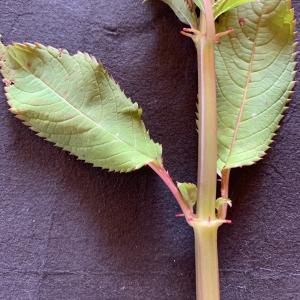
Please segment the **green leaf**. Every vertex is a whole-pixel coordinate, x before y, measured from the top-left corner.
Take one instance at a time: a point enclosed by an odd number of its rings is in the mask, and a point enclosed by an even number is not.
[[[160,0],[162,1],[168,5],[174,12],[181,22],[191,26],[192,27],[196,27],[197,21],[195,12],[192,10],[190,8],[188,4],[185,0]]]
[[[221,42],[216,48],[216,61],[218,104],[218,137],[219,151],[218,172],[225,168],[227,169],[247,165],[251,165],[263,157],[270,144],[281,119],[294,85],[295,69],[295,52],[294,16],[290,1],[274,0],[276,1],[261,0],[260,3],[243,5],[221,17],[217,28],[220,33],[229,28],[234,28],[236,32],[222,38]],[[238,24],[241,17],[244,24]]]
[[[197,6],[199,9],[203,11],[204,10],[203,1],[204,0],[194,0],[194,2]]]
[[[177,182],[177,185],[180,192],[183,198],[187,205],[191,208],[196,204],[197,200],[197,187],[195,184],[189,183],[181,183]]]
[[[214,10],[215,18],[217,18],[222,14],[245,3],[254,2],[258,0],[219,0],[215,2],[214,6]],[[200,0],[196,0],[198,1]]]
[[[42,137],[75,155],[80,159],[90,163],[97,167],[101,167],[113,171],[128,172],[139,168],[152,161],[160,161],[161,153],[161,146],[152,141],[141,120],[141,109],[126,96],[115,82],[107,73],[101,64],[97,62],[95,58],[80,52],[72,56],[65,50],[60,50],[38,44],[14,44],[6,47],[0,43],[1,72],[7,85],[6,92],[11,111],[15,114]]]
[[[231,208],[232,206],[232,201],[229,199],[223,198],[221,197],[217,199],[215,203],[215,206],[218,211],[222,205],[226,204],[230,206]]]

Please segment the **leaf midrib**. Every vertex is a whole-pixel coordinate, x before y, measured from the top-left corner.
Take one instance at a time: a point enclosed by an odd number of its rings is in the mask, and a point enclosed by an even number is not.
[[[237,140],[238,131],[241,123],[241,121],[246,103],[249,89],[249,85],[251,82],[252,69],[253,67],[254,59],[256,52],[256,42],[261,24],[261,21],[264,13],[260,13],[262,14],[259,17],[259,21],[258,21],[252,48],[251,53],[252,51],[248,69],[247,76],[246,84],[245,85],[244,90],[241,107],[240,108],[234,131],[233,137],[229,148],[229,153],[228,153],[226,161],[224,165],[225,169],[227,165],[233,150],[233,148]]]
[[[87,119],[94,124],[99,128],[110,135],[117,140],[133,149],[134,151],[138,152],[147,158],[151,158],[148,155],[141,151],[136,149],[132,145],[125,141],[121,139],[116,135],[107,130],[106,128],[102,126],[93,119],[87,115],[82,112],[68,101],[56,91],[46,82],[36,75],[28,70],[17,58],[17,56],[13,57],[10,55],[22,68],[23,70],[32,75],[39,80],[48,88],[68,105],[77,112],[85,118]]]

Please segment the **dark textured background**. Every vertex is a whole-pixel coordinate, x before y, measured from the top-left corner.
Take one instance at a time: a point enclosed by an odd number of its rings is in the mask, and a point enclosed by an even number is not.
[[[170,194],[150,170],[144,169],[128,175],[110,174],[82,163],[37,137],[7,111],[7,105],[1,92],[0,103],[0,299],[47,299],[51,300],[72,299],[194,299],[194,256],[192,232],[183,220],[173,217],[179,210]],[[101,60],[127,93],[144,108],[144,119],[154,138],[163,144],[165,163],[176,180],[196,181],[196,135],[195,120],[196,80],[195,53],[191,41],[179,35],[181,25],[169,9],[161,3],[143,5],[138,0],[30,0],[0,0],[0,28],[4,42],[36,41],[67,49],[74,53],[77,49],[89,52]],[[253,167],[234,171],[232,190],[233,208],[230,213],[234,224],[221,227],[219,241],[222,296],[224,300],[300,299],[299,252],[300,112],[297,99],[300,95],[299,87],[274,145],[264,161]],[[295,2],[296,10],[300,13],[300,2]]]

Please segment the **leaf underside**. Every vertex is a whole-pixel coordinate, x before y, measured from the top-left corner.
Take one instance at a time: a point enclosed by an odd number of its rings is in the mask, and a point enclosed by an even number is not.
[[[167,4],[173,11],[176,15],[180,21],[192,27],[196,27],[197,22],[197,18],[195,12],[191,10],[189,6],[185,0],[160,0],[163,2]]]
[[[223,14],[228,11],[241,5],[246,3],[258,1],[256,0],[219,0],[215,2],[214,7],[214,12],[215,18],[217,18],[222,14]]]
[[[204,10],[204,7],[203,0],[194,0],[195,5],[202,11]]]
[[[254,163],[263,157],[270,144],[281,119],[294,85],[295,69],[295,52],[294,14],[290,1],[282,1],[278,0],[272,1],[262,1],[246,4],[226,13],[221,19],[217,27],[219,33],[230,28],[235,28],[235,33],[223,38],[221,42],[216,48],[216,61],[218,104],[218,150],[219,154],[218,167],[219,174],[224,169],[250,165]]]
[[[203,0],[160,0],[168,5],[174,12],[181,22],[191,26],[191,27],[196,28],[197,26],[197,15],[195,11],[195,5],[202,11],[204,12],[204,5]],[[222,14],[242,4],[250,2],[254,2],[258,0],[217,0],[213,6],[215,18],[217,18]]]
[[[102,65],[97,62],[95,58],[80,52],[72,56],[65,50],[60,50],[38,44],[14,44],[7,47],[0,43],[0,51],[1,71],[6,85],[6,93],[11,110],[20,119],[40,136],[75,155],[80,159],[92,164],[97,167],[102,167],[111,171],[128,172],[139,168],[152,161],[160,161],[161,153],[161,146],[152,141],[141,120],[141,109],[127,98],[113,79],[109,77]]]

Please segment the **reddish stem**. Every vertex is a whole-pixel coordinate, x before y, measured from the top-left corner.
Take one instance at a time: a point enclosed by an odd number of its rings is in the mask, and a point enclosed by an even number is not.
[[[213,8],[213,2],[215,1],[209,0],[204,0],[203,2],[205,17],[206,24],[206,28],[205,28],[208,39],[215,39],[215,33],[216,35],[215,28],[215,22]]]
[[[221,194],[222,198],[229,199],[229,189],[230,173],[230,169],[225,169],[222,171],[221,190]],[[223,204],[219,211],[218,216],[219,219],[221,219],[225,220],[227,215],[227,212],[228,204]]]
[[[187,222],[189,223],[194,219],[194,215],[193,212],[187,205],[184,201],[180,192],[166,169],[161,165],[156,164],[158,163],[152,162],[147,165],[162,179],[162,180],[169,189],[175,198],[183,213],[185,217]]]
[[[210,217],[212,221],[216,218],[215,211],[216,187],[217,152],[217,121],[216,88],[215,58],[214,54],[215,44],[215,27],[213,11],[211,0],[203,0],[204,10],[201,14],[200,33],[200,38],[194,40],[197,51],[198,65],[198,103],[199,111],[198,134],[198,189],[197,212],[197,217],[204,221]]]

